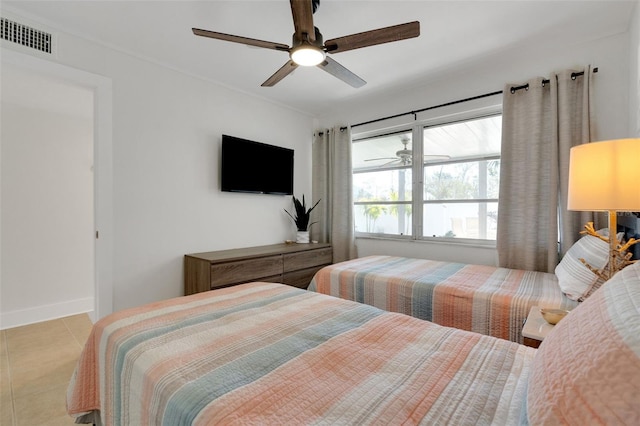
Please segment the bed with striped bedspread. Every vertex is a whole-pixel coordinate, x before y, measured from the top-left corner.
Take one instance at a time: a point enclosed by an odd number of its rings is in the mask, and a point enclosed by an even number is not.
[[[440,324],[522,343],[521,327],[532,306],[569,309],[576,307],[579,303],[567,298],[560,289],[555,274],[486,266],[389,256],[368,256],[328,266],[317,272],[310,285],[309,290],[371,305],[388,311],[401,313]]]
[[[522,420],[529,368],[536,350],[512,342],[433,324],[408,316],[383,311],[374,307],[278,284],[251,283],[174,299],[115,313],[96,323],[83,351],[68,390],[67,409],[73,416],[100,421],[106,425],[275,424],[516,424]]]

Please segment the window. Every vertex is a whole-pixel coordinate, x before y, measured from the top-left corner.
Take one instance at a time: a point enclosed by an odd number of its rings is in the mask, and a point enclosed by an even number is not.
[[[383,235],[417,239],[436,238],[449,238],[479,240],[495,240],[496,236],[500,165],[501,115],[493,115],[460,121],[430,125],[419,124],[411,128],[381,135],[370,136],[353,140],[353,172],[355,228],[358,235]],[[414,158],[422,158],[417,164]]]
[[[406,131],[358,141],[354,141],[352,153],[353,160],[354,210],[355,226],[356,232],[379,234],[412,235],[412,184],[411,133]]]

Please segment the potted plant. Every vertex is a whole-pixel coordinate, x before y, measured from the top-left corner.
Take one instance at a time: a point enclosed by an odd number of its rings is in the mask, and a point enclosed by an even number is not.
[[[294,196],[292,197],[295,209],[295,216],[285,209],[285,211],[293,220],[297,229],[297,236],[296,243],[309,243],[309,227],[316,222],[310,223],[310,215],[313,209],[319,204],[320,200],[317,201],[311,208],[307,209],[304,194],[301,201]]]

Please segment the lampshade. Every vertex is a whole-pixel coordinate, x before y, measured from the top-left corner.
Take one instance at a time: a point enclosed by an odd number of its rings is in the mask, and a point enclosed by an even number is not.
[[[290,54],[291,59],[297,64],[301,66],[314,66],[322,63],[326,56],[325,52],[321,49],[317,47],[307,44],[301,44],[293,49]]]
[[[582,144],[571,148],[570,153],[568,204],[568,210],[595,211],[640,211],[640,139],[620,139],[607,141]]]

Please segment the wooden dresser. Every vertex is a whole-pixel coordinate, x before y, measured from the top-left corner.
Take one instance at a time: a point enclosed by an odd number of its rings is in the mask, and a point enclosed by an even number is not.
[[[323,267],[332,263],[332,248],[330,244],[283,244],[270,245],[190,254],[185,255],[184,264],[184,290],[186,295],[253,281],[278,282],[301,288],[307,288],[314,274]]]

